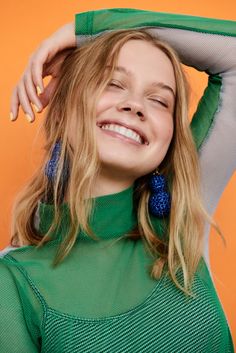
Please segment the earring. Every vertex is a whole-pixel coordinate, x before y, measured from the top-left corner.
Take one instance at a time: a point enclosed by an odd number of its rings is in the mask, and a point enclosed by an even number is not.
[[[47,176],[50,183],[50,187],[48,191],[48,195],[46,195],[45,199],[48,203],[52,203],[53,197],[53,187],[52,185],[56,178],[57,173],[58,169],[58,164],[61,152],[61,141],[57,141],[54,146],[52,151],[51,158],[47,163],[45,167],[45,175]],[[59,182],[61,186],[61,192],[59,198],[60,201],[62,202],[66,188],[67,181],[69,177],[69,162],[67,158],[65,158],[62,171],[61,178]]]
[[[168,216],[171,206],[171,198],[170,194],[167,190],[167,181],[165,176],[160,174],[157,170],[152,174],[152,175],[149,181],[149,185],[152,193],[151,194],[149,198],[149,210],[151,214],[157,217],[163,217]]]
[[[48,178],[50,181],[54,181],[56,177],[58,165],[59,157],[60,159],[61,147],[61,142],[59,141],[57,141],[54,146],[52,152],[51,158],[47,163],[45,169],[45,174]]]

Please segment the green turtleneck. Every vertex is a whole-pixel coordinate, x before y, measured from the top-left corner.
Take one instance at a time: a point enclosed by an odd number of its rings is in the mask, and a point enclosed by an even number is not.
[[[101,196],[92,199],[94,203],[89,223],[89,225],[96,236],[103,240],[113,239],[119,237],[132,230],[137,225],[137,219],[133,204],[133,196],[134,184],[128,188],[118,193]],[[54,206],[48,204],[40,203],[40,224],[39,228],[41,233],[45,234],[53,220],[54,214]],[[68,204],[64,202],[61,206],[63,216],[61,226],[53,238],[63,236],[62,232],[68,231],[68,225],[70,221]],[[86,234],[81,231],[78,235],[78,239],[89,240],[93,240]]]

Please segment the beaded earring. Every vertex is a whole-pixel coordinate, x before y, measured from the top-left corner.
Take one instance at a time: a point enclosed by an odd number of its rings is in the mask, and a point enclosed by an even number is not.
[[[56,177],[58,165],[59,157],[60,159],[61,147],[61,142],[59,141],[57,141],[54,146],[52,151],[51,158],[47,163],[45,169],[45,174],[48,178],[50,181],[54,181]]]
[[[49,203],[53,202],[53,184],[55,181],[57,174],[58,168],[58,164],[61,152],[61,141],[57,141],[54,146],[52,152],[50,160],[47,163],[45,167],[45,174],[47,177],[49,181],[49,189],[47,194],[45,198],[45,202],[49,202]],[[66,158],[63,164],[63,167],[60,182],[59,180],[60,187],[61,185],[61,190],[59,198],[61,203],[63,200],[64,195],[68,178],[69,178],[69,162],[67,158]]]
[[[167,190],[167,181],[165,176],[160,174],[157,170],[151,175],[149,182],[149,185],[152,193],[151,194],[149,198],[149,210],[152,215],[156,217],[162,218],[163,217],[168,216],[171,206],[171,198],[170,194]]]

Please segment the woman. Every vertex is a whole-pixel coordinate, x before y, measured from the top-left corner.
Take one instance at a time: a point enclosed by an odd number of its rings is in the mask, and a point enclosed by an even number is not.
[[[233,157],[235,122],[234,115],[235,103],[229,91],[236,85],[235,66],[235,30],[232,22],[200,19],[127,9],[113,9],[79,14],[76,19],[79,49],[70,53],[63,63],[58,84],[45,120],[46,146],[45,163],[21,195],[15,208],[13,227],[13,243],[23,247],[8,252],[1,259],[1,281],[4,285],[1,309],[1,327],[15,323],[14,335],[18,337],[19,345],[17,349],[7,329],[0,334],[0,341],[5,352],[85,352],[234,352],[228,325],[208,271],[207,247],[203,237],[205,221],[214,224],[203,207],[199,182],[200,171],[197,158],[197,149],[200,155],[202,184],[207,212],[212,213],[223,187],[235,168]],[[180,63],[173,49],[161,40],[167,41],[177,50],[183,62],[209,72],[209,84],[191,124],[193,138],[189,128],[187,112],[187,87]],[[27,100],[39,104],[29,92],[35,90],[32,84],[27,95],[20,99],[20,85],[15,92],[15,107],[21,102],[27,114]],[[222,170],[211,173],[221,160]],[[213,30],[206,29],[206,24],[214,26]]]

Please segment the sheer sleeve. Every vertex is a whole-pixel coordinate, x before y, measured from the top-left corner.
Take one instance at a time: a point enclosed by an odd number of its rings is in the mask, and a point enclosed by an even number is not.
[[[18,289],[9,269],[2,259],[0,259],[0,351],[6,353],[35,353],[40,351],[33,339],[31,334],[28,329],[26,322],[22,304],[19,294]]]

